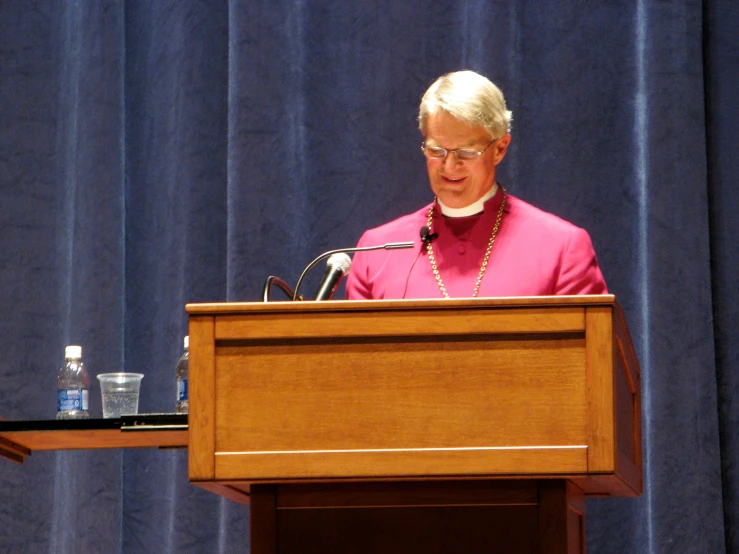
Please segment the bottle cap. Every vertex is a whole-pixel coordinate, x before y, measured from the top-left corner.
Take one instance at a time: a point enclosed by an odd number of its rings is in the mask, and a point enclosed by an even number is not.
[[[183,344],[184,342],[184,348],[185,350],[189,350],[189,336],[185,336],[184,339]]]
[[[65,359],[81,359],[81,346],[71,345],[66,347],[65,352]]]

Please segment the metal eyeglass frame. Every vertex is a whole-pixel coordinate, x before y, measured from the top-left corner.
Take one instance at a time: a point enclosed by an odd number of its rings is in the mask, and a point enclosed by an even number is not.
[[[447,157],[450,153],[454,153],[457,160],[462,162],[475,160],[480,156],[495,142],[501,137],[492,140],[486,147],[479,151],[474,149],[464,148],[451,150],[436,146],[427,146],[424,140],[421,146],[422,151],[427,158],[445,161]],[[431,156],[426,153],[427,148],[432,149],[440,153],[443,152],[444,156]],[[460,157],[459,152],[469,153],[470,157]]]

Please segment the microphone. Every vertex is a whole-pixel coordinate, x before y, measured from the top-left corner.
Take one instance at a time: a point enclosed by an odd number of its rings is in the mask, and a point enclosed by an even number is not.
[[[423,226],[420,230],[420,237],[423,243],[432,242],[438,237],[438,233],[430,234],[430,230],[428,226]]]
[[[360,252],[384,249],[389,250],[410,248],[414,248],[414,242],[409,241],[403,242],[392,242],[383,244],[364,247],[360,247],[346,248],[325,252],[316,258],[304,269],[299,278],[293,292],[292,299],[294,301],[302,298],[299,294],[300,285],[310,269],[314,267],[318,262],[335,254],[339,253],[356,252]]]
[[[339,252],[330,256],[327,261],[327,270],[320,284],[315,296],[315,301],[330,300],[335,293],[342,278],[349,272],[352,261],[350,257],[345,252]]]

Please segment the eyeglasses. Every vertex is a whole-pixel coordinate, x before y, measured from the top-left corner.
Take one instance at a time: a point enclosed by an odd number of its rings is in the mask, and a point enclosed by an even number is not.
[[[491,145],[499,139],[497,138],[491,141],[483,150],[478,150],[466,148],[460,149],[450,150],[437,146],[427,146],[425,142],[421,144],[421,149],[425,156],[430,159],[434,159],[445,160],[450,153],[454,153],[458,161],[470,161],[475,159],[482,155],[489,147]]]

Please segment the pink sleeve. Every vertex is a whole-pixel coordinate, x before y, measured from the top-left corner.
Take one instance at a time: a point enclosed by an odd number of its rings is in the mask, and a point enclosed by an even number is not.
[[[595,252],[589,235],[584,229],[576,228],[566,249],[563,254],[554,293],[564,295],[589,294],[607,294],[606,284],[598,265]]]
[[[356,252],[353,257],[350,271],[347,278],[346,289],[346,299],[351,300],[372,299],[371,289],[369,284],[368,275],[368,268],[366,262],[367,256],[366,252]],[[364,246],[365,234],[359,239],[358,247]]]

